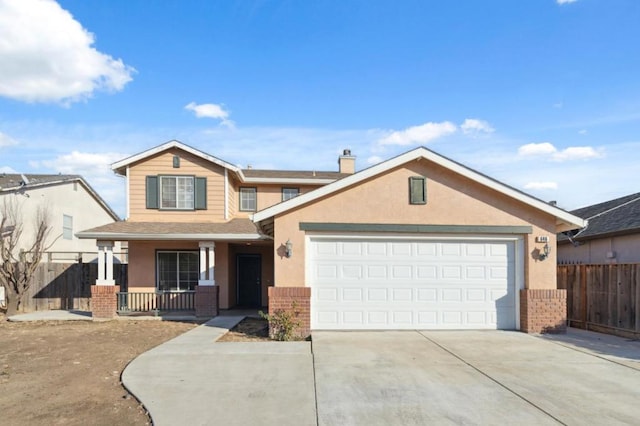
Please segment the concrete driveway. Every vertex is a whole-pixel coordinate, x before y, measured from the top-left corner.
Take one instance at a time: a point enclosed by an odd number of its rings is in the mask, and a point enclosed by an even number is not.
[[[640,420],[640,342],[594,333],[571,330],[567,335],[539,337],[516,332],[484,331],[313,332],[313,342],[272,343],[215,343],[216,339],[243,317],[219,317],[138,357],[125,369],[122,379],[124,384],[149,410],[155,425],[189,424],[194,425],[411,425],[434,424],[638,424]]]
[[[516,332],[484,331],[425,332],[409,331],[405,332],[317,332],[313,334],[313,350],[315,371],[318,425],[458,424],[637,424],[640,420],[640,342],[630,342],[617,338],[610,338],[604,343],[596,333],[580,333],[548,338],[537,337]]]

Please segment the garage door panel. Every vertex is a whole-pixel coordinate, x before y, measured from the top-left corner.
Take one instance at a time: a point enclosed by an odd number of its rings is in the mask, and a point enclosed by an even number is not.
[[[413,296],[413,290],[410,288],[394,288],[392,291],[392,301],[397,302],[412,302],[414,301]]]
[[[515,286],[515,246],[513,242],[502,241],[394,240],[383,241],[372,239],[312,240],[308,251],[311,275],[309,284],[312,288],[312,329],[398,329],[515,328],[516,297]]]
[[[368,300],[374,302],[386,302],[389,300],[388,297],[388,290],[385,288],[370,288],[368,289],[367,290]]]
[[[413,267],[410,265],[395,265],[391,267],[391,274],[390,278],[393,280],[402,280],[411,279],[413,274],[412,273]]]
[[[364,291],[362,288],[346,288],[342,290],[342,300],[346,302],[360,302],[364,301],[363,295]]]

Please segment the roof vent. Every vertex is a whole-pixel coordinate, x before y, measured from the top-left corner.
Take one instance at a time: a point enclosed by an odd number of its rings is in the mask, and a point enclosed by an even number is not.
[[[552,206],[557,206],[557,202],[558,201],[552,200],[547,203]]]
[[[351,150],[349,149],[344,149],[343,151],[343,155],[346,156],[351,156]]]

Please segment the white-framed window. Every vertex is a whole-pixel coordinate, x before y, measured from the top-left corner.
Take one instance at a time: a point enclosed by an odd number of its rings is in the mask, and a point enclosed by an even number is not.
[[[62,235],[64,240],[72,240],[73,238],[73,217],[69,215],[63,215],[63,227],[62,225],[63,230]]]
[[[240,189],[240,211],[257,211],[257,189],[252,187],[244,187]]]
[[[159,291],[181,291],[194,290],[199,280],[199,251],[157,251],[157,281],[156,286]]]
[[[160,209],[167,209],[190,210],[194,209],[194,176],[160,176]]]
[[[286,187],[282,187],[282,201],[286,201],[299,195],[299,188]]]

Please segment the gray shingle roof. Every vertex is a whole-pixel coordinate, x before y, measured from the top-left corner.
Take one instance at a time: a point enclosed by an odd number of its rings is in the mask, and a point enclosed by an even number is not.
[[[578,241],[606,236],[636,233],[640,233],[640,193],[635,193],[627,196],[574,210],[570,213],[588,220],[588,226],[582,230],[575,232],[574,239]],[[560,234],[559,241],[566,240],[566,236]]]
[[[181,222],[144,222],[120,221],[81,231],[76,235],[81,238],[97,238],[135,239],[139,240],[150,239],[198,239],[207,238],[216,239],[221,237],[230,238],[234,236],[249,236],[258,237],[258,230],[250,219],[234,219],[228,222],[199,222],[195,223]]]
[[[338,179],[350,175],[344,173],[325,171],[299,171],[277,170],[244,169],[241,170],[246,178],[279,178],[302,179]]]
[[[49,174],[26,174],[24,175],[28,180],[30,185],[34,186],[37,185],[59,182],[71,181],[81,179],[81,176],[77,175]],[[22,187],[23,178],[21,174],[10,174],[2,173],[0,176],[0,191],[10,190]]]

